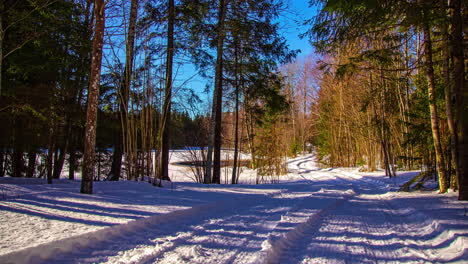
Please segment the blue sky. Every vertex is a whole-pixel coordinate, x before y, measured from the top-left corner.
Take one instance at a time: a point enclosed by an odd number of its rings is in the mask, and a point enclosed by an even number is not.
[[[310,7],[307,0],[302,1],[300,0],[288,0],[289,11],[285,12],[283,16],[280,18],[279,22],[282,27],[283,34],[289,44],[291,49],[300,49],[301,53],[297,56],[300,58],[308,55],[313,52],[312,47],[309,42],[306,38],[300,39],[298,35],[302,34],[308,30],[308,26],[303,25],[304,21],[313,17],[316,12],[316,8]]]

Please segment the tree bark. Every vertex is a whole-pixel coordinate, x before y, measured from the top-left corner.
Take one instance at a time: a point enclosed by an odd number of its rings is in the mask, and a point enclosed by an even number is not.
[[[425,63],[426,73],[428,81],[428,90],[429,104],[431,120],[431,126],[436,158],[438,177],[439,175],[439,192],[443,193],[447,192],[447,181],[445,169],[445,162],[440,139],[439,121],[438,116],[436,103],[435,98],[435,78],[433,65],[432,52],[432,45],[430,31],[429,27],[426,22],[422,26],[424,42],[423,44],[424,48]]]
[[[175,19],[174,0],[168,0],[168,17],[167,40],[166,72],[165,89],[165,96],[159,134],[160,139],[159,142],[160,150],[158,172],[157,174],[159,179],[170,180],[168,172],[169,160],[169,151],[170,139],[169,128],[171,120],[172,83],[174,47],[174,27]],[[152,183],[156,184],[156,180]]]
[[[449,13],[450,25],[449,29],[450,39],[450,48],[453,61],[453,68],[451,72],[451,80],[452,88],[456,96],[457,107],[456,110],[456,119],[458,122],[456,125],[458,144],[457,148],[458,154],[459,191],[458,200],[468,200],[468,90],[465,81],[464,58],[463,31],[462,8],[461,10],[462,0],[449,0]]]
[[[237,167],[239,147],[239,137],[238,133],[239,127],[239,92],[240,94],[239,83],[238,58],[237,54],[238,44],[236,41],[235,52],[235,123],[234,134],[235,132],[234,139],[234,149],[233,166],[231,179],[231,183],[233,184],[237,184],[237,172],[238,168]]]
[[[213,135],[213,164],[212,183],[220,183],[221,153],[221,148],[222,140],[221,136],[222,122],[222,106],[223,84],[223,55],[224,39],[225,35],[224,28],[226,12],[226,0],[219,0],[217,34],[217,56],[215,74],[215,82],[212,117],[215,121],[211,123],[215,126],[212,129]]]
[[[442,48],[443,56],[443,73],[445,85],[445,100],[447,120],[448,125],[450,134],[450,148],[451,162],[447,162],[448,172],[446,177],[450,177],[450,188],[454,191],[458,189],[458,184],[459,170],[458,165],[457,136],[455,123],[454,116],[454,105],[456,105],[454,94],[453,86],[451,81],[450,72],[450,53],[449,47],[450,43],[449,41],[450,37],[448,31],[447,24],[442,25],[442,33],[445,40],[445,44]],[[454,172],[452,176],[451,174],[452,164],[453,163]]]
[[[85,130],[84,147],[83,166],[81,188],[81,193],[92,194],[93,189],[92,182],[93,184],[96,135],[96,125],[98,102],[102,56],[103,39],[105,23],[105,5],[104,0],[95,0],[94,14],[95,20],[91,66],[90,82],[88,92],[87,114]]]

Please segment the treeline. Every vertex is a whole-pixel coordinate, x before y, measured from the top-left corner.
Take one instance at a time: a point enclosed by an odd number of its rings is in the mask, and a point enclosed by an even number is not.
[[[163,179],[170,180],[168,169],[169,149],[188,145],[208,147],[207,159],[211,159],[203,175],[205,183],[220,183],[221,145],[227,146],[227,136],[235,151],[232,182],[236,184],[238,176],[238,156],[242,146],[248,145],[255,152],[261,144],[255,141],[256,129],[267,129],[287,107],[287,100],[281,93],[281,78],[276,66],[293,58],[297,52],[288,50],[285,39],[280,36],[276,20],[285,7],[282,1],[238,1],[220,0],[114,1],[58,0],[6,1],[0,3],[0,56],[1,60],[0,121],[3,125],[0,138],[0,174],[18,177],[46,177],[50,183],[61,175],[65,163],[69,166],[69,179],[74,179],[77,172],[82,172],[82,193],[92,193],[92,180],[105,177],[110,180],[149,178],[156,185]],[[193,63],[202,75],[214,85],[211,102],[203,102],[192,87],[189,77],[179,77],[178,70],[186,63]],[[223,135],[223,112],[233,112],[232,135]],[[105,163],[106,170],[100,169],[104,151],[112,155]],[[211,110],[201,109],[202,104],[211,105]],[[151,157],[156,150],[156,165]]]
[[[314,141],[322,161],[332,166],[348,166],[365,165],[369,171],[381,166],[389,177],[395,176],[395,168],[408,169],[423,168],[438,175],[440,192],[444,193],[449,188],[459,191],[459,199],[468,200],[468,102],[466,82],[466,50],[467,36],[465,32],[468,15],[467,2],[458,0],[440,1],[352,1],[331,0],[327,1],[312,1],[320,10],[317,16],[310,20],[311,30],[307,32],[317,51],[325,55],[315,69],[324,73],[317,80],[320,84],[320,90],[314,103]]]

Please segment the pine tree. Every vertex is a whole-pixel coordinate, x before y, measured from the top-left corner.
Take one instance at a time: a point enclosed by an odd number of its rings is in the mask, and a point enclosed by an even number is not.
[[[171,112],[172,89],[173,69],[174,45],[174,34],[175,12],[174,0],[168,0],[168,15],[167,38],[166,64],[165,91],[164,103],[163,105],[161,122],[159,132],[159,144],[160,148],[158,172],[157,175],[159,179],[166,180],[170,180],[168,171],[169,163],[170,136]],[[157,184],[155,180],[153,184]]]

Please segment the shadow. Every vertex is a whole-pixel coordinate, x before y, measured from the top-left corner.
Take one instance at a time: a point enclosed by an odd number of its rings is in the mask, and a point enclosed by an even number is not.
[[[54,215],[49,212],[34,210],[33,210],[26,208],[18,208],[8,207],[0,204],[0,210],[6,211],[23,214],[40,217],[45,219],[63,221],[70,222],[79,223],[97,226],[111,226],[115,225],[115,224],[98,221],[89,220],[76,218],[65,216]]]

